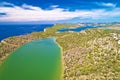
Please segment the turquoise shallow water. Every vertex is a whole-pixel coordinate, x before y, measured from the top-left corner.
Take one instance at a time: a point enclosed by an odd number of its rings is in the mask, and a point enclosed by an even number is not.
[[[62,69],[61,56],[61,50],[57,43],[55,42],[53,38],[48,38],[46,39],[38,40],[31,42],[27,44],[26,44],[20,48],[18,49],[9,56],[3,63],[0,67],[0,80],[61,80]]]

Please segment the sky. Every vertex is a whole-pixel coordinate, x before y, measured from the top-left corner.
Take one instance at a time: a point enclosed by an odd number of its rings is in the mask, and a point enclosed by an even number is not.
[[[86,22],[120,22],[120,1],[118,0],[0,0],[0,23],[35,23],[35,24],[40,23],[69,23]]]

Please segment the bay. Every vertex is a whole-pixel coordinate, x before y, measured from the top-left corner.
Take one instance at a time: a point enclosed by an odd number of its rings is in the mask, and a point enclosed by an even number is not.
[[[17,25],[13,24],[15,25],[0,25],[0,41],[4,39],[12,36],[16,36],[28,34],[33,32],[37,32],[44,31],[44,29],[48,27],[52,27],[54,25],[52,24],[38,24],[40,25],[36,24],[33,24],[29,25],[31,24],[27,25]]]

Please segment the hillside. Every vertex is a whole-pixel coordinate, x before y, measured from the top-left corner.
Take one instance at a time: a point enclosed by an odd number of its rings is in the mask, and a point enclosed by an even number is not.
[[[12,52],[21,46],[33,40],[45,38],[50,37],[56,37],[56,40],[59,45],[63,48],[63,54],[62,54],[64,66],[64,72],[63,79],[66,80],[120,80],[120,31],[115,28],[116,29],[96,29],[98,28],[91,29],[87,29],[80,32],[63,32],[57,33],[57,30],[62,28],[71,27],[80,27],[80,25],[74,24],[69,24],[71,25],[65,24],[57,24],[50,28],[45,29],[45,32],[35,32],[27,35],[21,36],[16,36],[8,38],[4,40],[0,43],[0,60],[1,62]],[[110,28],[114,25],[110,26],[108,27]],[[118,28],[120,27],[118,26],[117,26]]]

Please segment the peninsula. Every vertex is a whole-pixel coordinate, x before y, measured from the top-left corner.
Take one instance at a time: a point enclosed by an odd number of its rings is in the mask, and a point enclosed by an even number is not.
[[[19,36],[13,36],[3,40],[0,43],[0,63],[1,63],[14,51],[18,48],[25,44],[34,40],[42,39],[50,37],[55,37],[57,42],[63,50],[61,56],[62,54],[63,70],[64,72],[62,78],[63,76],[63,80],[114,80],[120,80],[120,24],[114,23],[116,24],[56,24],[52,27],[47,28],[43,31],[45,32],[34,32],[30,34]],[[58,30],[66,28],[71,29],[77,28],[79,27],[80,28],[84,26],[92,26],[90,25],[98,26],[102,26],[97,28],[96,27],[90,28],[85,29],[78,32],[74,31],[70,31],[58,32]]]

